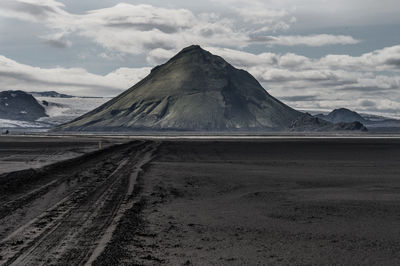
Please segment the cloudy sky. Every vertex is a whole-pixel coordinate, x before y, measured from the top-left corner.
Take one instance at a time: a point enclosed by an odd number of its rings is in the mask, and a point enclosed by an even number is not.
[[[347,107],[357,111],[400,117],[400,6],[397,0],[205,0],[200,1],[162,0],[136,1],[88,0],[0,0],[0,80],[1,90],[12,90],[41,91],[52,90],[75,95],[114,96],[131,86],[149,73],[152,67],[164,62],[184,47],[193,44],[198,44],[215,54],[221,55],[236,67],[245,69],[255,76],[269,93],[295,108],[306,110],[329,110],[340,107]]]

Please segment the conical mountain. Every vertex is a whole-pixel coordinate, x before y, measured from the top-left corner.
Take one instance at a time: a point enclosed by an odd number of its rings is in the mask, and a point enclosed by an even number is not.
[[[58,126],[55,130],[74,131],[150,131],[159,130],[182,131],[244,131],[267,130],[280,130],[288,128],[295,119],[299,117],[301,113],[284,104],[268,94],[255,78],[246,71],[237,69],[228,63],[222,58],[204,50],[200,46],[194,45],[184,49],[163,65],[155,67],[147,77],[120,95],[94,110],[68,123]]]

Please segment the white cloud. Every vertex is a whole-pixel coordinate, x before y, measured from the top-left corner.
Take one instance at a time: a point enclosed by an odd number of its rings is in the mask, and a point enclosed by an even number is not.
[[[145,77],[150,73],[151,68],[145,67],[141,68],[120,68],[104,76],[104,80],[105,79],[111,83],[116,87],[118,87],[118,89],[123,91],[130,87],[134,85]]]
[[[391,70],[395,71],[399,71],[400,61],[400,45],[395,45],[397,46],[388,47],[368,53],[363,54],[359,57],[354,57],[347,55],[328,55],[321,59],[321,65],[325,65],[332,68],[351,69],[357,68],[362,70],[379,71]]]
[[[350,36],[342,35],[320,34],[316,35],[312,35],[304,36],[298,35],[294,36],[290,35],[284,36],[285,35],[277,36],[263,36],[259,37],[259,42],[266,43],[270,45],[274,45],[293,46],[301,45],[315,47],[330,45],[351,45],[356,44],[360,42],[360,40],[357,40]]]
[[[242,28],[249,33],[250,40],[253,35],[269,33],[274,33],[278,31],[286,31],[297,21],[296,17],[292,15],[292,8],[282,7],[277,7],[266,1],[252,0],[211,0],[214,4],[219,5],[224,12],[233,12],[235,17],[235,25]]]
[[[254,24],[263,26],[254,31],[256,33],[270,31],[286,30],[290,28],[290,25],[296,22],[296,18],[290,15],[288,11],[284,9],[270,9],[260,4],[252,5],[246,5],[242,6],[233,8],[239,15],[243,20],[246,23]]]
[[[157,49],[154,49],[147,54],[147,60],[150,64],[155,65],[160,64],[164,62],[173,56],[176,53],[173,51],[160,48],[155,48]]]
[[[400,117],[399,107],[400,99],[400,81],[399,70],[400,46],[394,46],[378,50],[355,57],[344,55],[328,55],[318,59],[313,59],[291,53],[283,54],[266,53],[254,54],[231,49],[211,47],[207,49],[216,54],[220,55],[237,67],[246,69],[260,81],[264,83],[271,94],[280,98],[295,108],[322,109],[333,109],[339,107],[345,107],[366,112],[378,112]],[[365,104],[366,102],[375,104]]]
[[[91,11],[87,14],[78,17],[77,33],[95,41],[110,50],[134,54],[139,54],[143,52],[158,48],[171,49],[177,47],[179,40],[175,35],[178,32],[184,31],[195,23],[193,14],[189,11],[181,9],[177,10],[173,9],[157,8],[147,5],[119,4],[113,7]]]
[[[44,91],[52,90],[73,95],[81,95],[85,96],[89,95],[100,96],[113,96],[127,89],[150,73],[150,68],[120,68],[104,76],[90,73],[81,68],[40,68],[22,64],[0,55],[0,73],[2,90]]]
[[[398,14],[400,11],[400,6],[397,0],[337,0],[333,1],[321,0],[250,0],[212,0],[216,3],[220,3],[224,6],[229,6],[245,8],[247,6],[256,7],[260,10],[266,9],[271,10],[284,10],[297,19],[296,27],[307,28],[325,28],[342,26],[377,25],[394,24],[400,22]]]
[[[0,7],[0,15],[5,17],[16,18],[36,22],[43,22],[43,20],[52,20],[57,19],[56,17],[64,16],[68,16],[68,13],[63,10],[64,5],[62,3],[52,0],[2,0]]]
[[[252,54],[252,53],[225,48],[213,47],[206,47],[205,49],[209,51],[214,54],[220,55],[227,60],[232,64],[241,67],[254,67],[258,65],[272,66],[278,63],[278,55],[271,53]]]

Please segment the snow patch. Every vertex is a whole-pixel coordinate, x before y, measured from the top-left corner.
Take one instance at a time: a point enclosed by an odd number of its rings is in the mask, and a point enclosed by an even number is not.
[[[51,124],[56,125],[70,121],[98,107],[108,101],[112,99],[107,97],[103,98],[83,98],[79,97],[67,98],[41,97],[35,97],[42,105],[45,109],[46,113],[49,117],[43,117],[37,120],[37,121]],[[43,101],[47,102],[49,104],[44,106]]]
[[[33,122],[31,121],[26,121],[6,119],[0,119],[0,128],[50,128],[56,125],[64,123],[72,120],[98,107],[113,98],[83,98],[79,97],[67,98],[41,97],[35,97],[38,102],[45,108],[46,114],[50,117],[44,117],[40,118]],[[24,110],[19,112],[26,115],[28,113]],[[47,102],[47,104],[43,104],[43,101]],[[8,107],[8,102],[4,104]]]

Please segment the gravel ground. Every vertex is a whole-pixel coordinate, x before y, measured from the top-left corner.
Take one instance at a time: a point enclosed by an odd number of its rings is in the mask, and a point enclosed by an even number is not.
[[[131,239],[131,244],[124,244],[125,253],[130,254],[124,262],[133,261],[140,265],[164,264],[169,265],[386,265],[400,265],[400,182],[400,141],[391,140],[303,140],[297,141],[219,142],[166,142],[161,145],[157,157],[151,164],[143,179],[142,197],[146,203],[142,211],[142,225]]]
[[[98,150],[99,146],[99,140],[101,140],[103,148],[116,144],[124,142],[124,140],[118,140],[103,138],[67,137],[51,137],[29,136],[10,136],[0,135],[0,174],[8,172],[32,168],[39,168],[46,165],[65,160],[80,156],[88,152]]]
[[[256,265],[400,265],[400,239],[400,140],[392,139],[261,139],[257,140],[180,140],[136,141],[103,149],[72,159],[43,167],[0,175],[0,264],[11,265]]]

